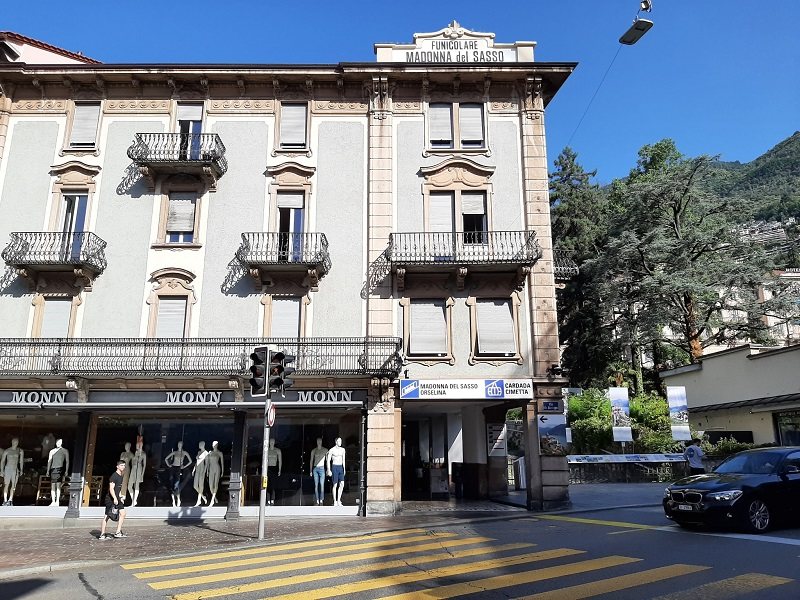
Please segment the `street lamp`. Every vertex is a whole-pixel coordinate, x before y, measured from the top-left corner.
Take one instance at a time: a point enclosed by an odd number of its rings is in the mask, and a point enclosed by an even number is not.
[[[627,31],[619,38],[619,43],[626,45],[633,45],[653,26],[653,22],[647,19],[640,19],[637,12],[636,18]],[[652,9],[652,4],[651,0],[642,0],[640,3],[640,8],[639,12],[643,11],[650,12]]]

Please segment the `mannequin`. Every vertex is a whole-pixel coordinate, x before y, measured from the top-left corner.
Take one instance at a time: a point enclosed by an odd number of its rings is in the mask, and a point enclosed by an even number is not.
[[[172,451],[165,459],[165,463],[169,468],[170,474],[171,492],[173,507],[179,507],[181,503],[180,494],[185,484],[184,477],[184,470],[194,463],[189,454],[183,448],[183,441],[178,441],[176,450]]]
[[[131,463],[134,456],[133,452],[131,452],[131,443],[127,441],[124,445],[124,449],[119,458],[126,463],[126,468],[124,472],[122,486],[119,492],[120,499],[125,502],[126,492],[129,486]]]
[[[210,505],[214,505],[217,501],[216,496],[221,476],[224,466],[224,455],[218,448],[218,441],[212,441],[212,451],[208,453],[206,460],[208,464],[207,470],[209,486],[212,496],[211,495]]]
[[[69,467],[69,452],[62,446],[63,440],[59,438],[55,441],[56,447],[50,450],[47,467],[47,472],[51,480],[51,497],[52,501],[50,506],[59,506],[60,500],[62,483]]]
[[[19,478],[22,474],[24,459],[24,451],[19,448],[19,438],[13,438],[11,442],[11,447],[4,451],[0,460],[0,471],[3,475],[3,506],[11,506],[13,503],[13,499],[17,483]]]
[[[267,492],[268,504],[275,505],[275,479],[280,476],[282,467],[282,454],[281,450],[275,447],[275,439],[270,437],[269,442],[267,468]]]
[[[342,506],[341,499],[344,485],[345,460],[346,454],[345,450],[342,446],[342,439],[338,436],[335,441],[335,446],[328,451],[326,458],[327,470],[327,474],[332,477],[332,486],[334,501],[334,506]]]
[[[314,480],[315,499],[317,505],[322,505],[324,502],[325,464],[328,449],[322,446],[322,437],[316,438],[316,447],[311,451],[310,460],[310,471],[313,476]]]
[[[42,440],[42,444],[41,457],[45,458],[49,457],[49,453],[55,446],[55,435],[51,432],[44,436]]]
[[[207,504],[209,503],[204,495],[205,482],[208,466],[207,458],[209,453],[205,448],[205,442],[200,440],[195,465],[192,471],[194,488],[197,492],[197,500],[195,506],[200,506],[201,501]]]
[[[143,444],[140,440],[136,445],[136,450],[131,460],[131,467],[128,479],[128,492],[132,500],[131,506],[136,506],[138,500],[140,484],[142,483],[146,465],[146,454],[143,450]]]

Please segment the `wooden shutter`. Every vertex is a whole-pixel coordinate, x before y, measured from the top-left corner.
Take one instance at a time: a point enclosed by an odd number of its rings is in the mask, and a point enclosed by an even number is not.
[[[483,110],[482,104],[472,103],[460,104],[459,111],[459,121],[460,135],[462,146],[477,146],[482,147],[484,143]]]
[[[169,195],[168,217],[165,231],[173,233],[188,232],[193,232],[195,227],[195,212],[197,195],[193,192],[174,192]]]
[[[430,194],[429,198],[428,225],[428,231],[433,232],[454,232],[454,226],[453,205],[454,195],[452,192],[438,192]]]
[[[476,214],[481,215],[485,214],[485,194],[482,192],[465,192],[467,191],[461,193],[461,210],[462,214]]]
[[[272,298],[272,310],[271,329],[270,333],[271,337],[278,337],[295,338],[300,337],[300,319],[301,299],[297,297],[291,298]]]
[[[305,147],[306,141],[307,105],[304,102],[303,104],[281,104],[281,110],[280,133],[280,147]]]
[[[71,313],[72,299],[46,299],[44,303],[40,333],[40,337],[45,338],[61,338],[68,337],[69,333],[69,324]]]
[[[445,301],[441,300],[412,300],[410,306],[409,354],[429,356],[444,355],[448,354],[448,339]]]
[[[452,130],[452,105],[448,103],[431,103],[428,111],[430,143],[432,147],[452,146],[453,137]]]
[[[279,191],[277,194],[277,208],[285,208],[302,209],[304,206],[304,193],[297,191]]]
[[[92,147],[96,144],[97,131],[100,114],[100,102],[93,102],[91,103],[85,103],[75,104],[70,142],[70,146]]]
[[[181,338],[185,337],[187,297],[160,297],[158,300],[158,312],[155,336],[161,338]]]
[[[478,353],[484,355],[512,355],[516,353],[516,349],[511,301],[504,299],[482,299],[476,301],[477,317]]]
[[[199,103],[178,103],[177,110],[177,121],[202,121],[203,115],[203,105]]]

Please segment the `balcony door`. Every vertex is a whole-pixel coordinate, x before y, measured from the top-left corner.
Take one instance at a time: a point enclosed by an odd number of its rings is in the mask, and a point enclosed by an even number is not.
[[[178,131],[180,135],[179,141],[178,156],[179,160],[199,160],[201,157],[201,142],[203,107],[203,103],[178,103],[177,112],[177,121]]]
[[[475,260],[488,258],[488,229],[486,207],[486,196],[484,192],[474,192],[462,191],[460,195],[460,201],[463,237],[463,244],[458,254]]]
[[[78,262],[81,257],[81,249],[84,241],[88,198],[88,193],[71,193],[62,195],[60,222],[61,226],[61,234],[60,246],[61,258],[66,262]]]
[[[429,246],[426,250],[426,254],[432,256],[433,260],[448,262],[454,259],[455,222],[454,217],[454,192],[432,192],[429,197],[428,210],[428,225],[427,229]]]
[[[277,198],[279,242],[279,260],[285,262],[301,262],[303,258],[303,236],[305,216],[304,211],[304,193],[300,191],[278,191]]]

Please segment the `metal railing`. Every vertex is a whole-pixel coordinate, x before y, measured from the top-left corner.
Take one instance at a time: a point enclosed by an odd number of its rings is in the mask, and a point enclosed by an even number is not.
[[[401,340],[395,337],[327,338],[90,338],[0,338],[0,377],[39,376],[242,376],[249,375],[249,355],[257,345],[270,345],[296,356],[296,376],[364,376],[397,377],[402,365]]]
[[[404,264],[534,264],[542,255],[534,231],[478,231],[474,232],[429,232],[391,233],[387,255],[390,262]]]
[[[190,164],[194,163],[203,164],[209,163],[217,168],[220,175],[227,171],[227,162],[224,155],[226,150],[218,134],[150,133],[136,134],[133,144],[127,150],[128,155],[135,163],[173,163]]]
[[[95,234],[88,232],[75,233],[53,232],[12,232],[10,236],[10,242],[0,256],[10,266],[19,267],[30,265],[64,265],[87,266],[100,273],[108,266],[104,251],[107,243]]]
[[[252,232],[242,233],[242,242],[236,254],[237,258],[244,264],[257,266],[262,265],[289,265],[293,264],[320,266],[322,276],[330,270],[331,264],[327,239],[324,233]]]
[[[557,280],[567,280],[578,275],[579,271],[579,267],[577,265],[572,259],[567,251],[559,249],[553,249],[553,262],[554,278]]]

